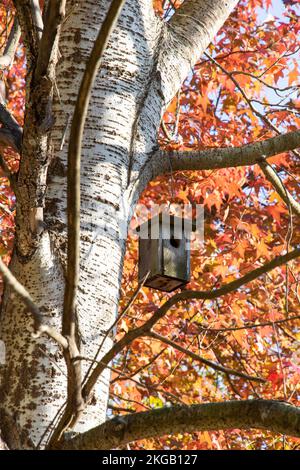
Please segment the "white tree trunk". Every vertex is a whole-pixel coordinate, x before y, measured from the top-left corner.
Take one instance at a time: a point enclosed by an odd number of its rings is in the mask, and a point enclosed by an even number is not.
[[[123,196],[127,186],[130,161],[136,154],[135,146],[137,117],[143,104],[155,57],[155,47],[160,29],[160,24],[154,15],[150,0],[136,0],[127,3],[105,54],[102,68],[93,90],[83,143],[82,158],[81,272],[80,287],[78,298],[78,315],[82,356],[93,358],[104,333],[115,318],[118,302],[125,240],[119,240],[119,219],[121,210],[126,227],[130,213],[123,210]],[[24,284],[42,310],[47,313],[58,328],[62,309],[64,282],[64,257],[66,241],[66,160],[68,136],[61,151],[61,141],[68,118],[72,113],[85,63],[110,2],[90,0],[75,5],[64,25],[60,43],[61,58],[57,68],[57,87],[59,94],[54,107],[55,125],[52,133],[53,155],[50,165],[44,219],[46,224],[38,249],[28,262],[20,263],[16,253],[12,266],[14,273]],[[35,445],[66,397],[65,369],[61,354],[55,345],[45,338],[33,340],[31,336],[31,323],[21,303],[7,289],[3,309],[3,318],[1,322],[1,337],[7,346],[7,363],[3,374],[2,405],[6,410],[17,417],[21,426],[29,430]],[[110,374],[106,373],[99,381],[94,400],[78,426],[78,430],[85,430],[105,419]],[[156,126],[145,129],[145,136],[140,136],[139,152],[143,153],[146,146],[155,142],[159,110],[153,108],[153,113],[156,117]],[[106,343],[106,349],[112,343],[110,338]],[[9,339],[14,335],[14,343]],[[46,355],[42,353],[40,348],[46,351]]]

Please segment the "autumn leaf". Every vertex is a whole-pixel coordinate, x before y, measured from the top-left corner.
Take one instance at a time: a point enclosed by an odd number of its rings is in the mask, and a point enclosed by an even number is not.
[[[299,66],[295,65],[294,69],[292,69],[289,73],[288,85],[290,86],[294,84],[294,83],[298,81],[299,76],[298,67]]]

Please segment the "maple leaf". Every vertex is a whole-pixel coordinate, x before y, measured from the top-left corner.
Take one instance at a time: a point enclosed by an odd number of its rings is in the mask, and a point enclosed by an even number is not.
[[[299,66],[295,65],[294,69],[293,69],[289,72],[288,85],[290,86],[294,84],[294,83],[298,81],[299,75],[298,67]]]
[[[266,207],[267,212],[271,214],[275,221],[279,224],[281,223],[281,215],[285,214],[287,213],[287,209],[281,206],[281,204],[276,204],[278,205]]]
[[[261,256],[266,258],[269,259],[270,257],[270,251],[268,245],[267,246],[263,240],[261,240],[257,243],[256,247],[257,253],[257,258],[261,257]]]
[[[274,367],[267,377],[267,380],[271,382],[275,386],[279,386],[281,383],[284,377],[282,373],[283,372],[278,372]]]

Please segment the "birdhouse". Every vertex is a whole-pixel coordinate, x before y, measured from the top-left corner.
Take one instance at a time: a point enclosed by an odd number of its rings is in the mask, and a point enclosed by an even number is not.
[[[160,213],[137,228],[139,235],[139,282],[143,282],[146,278],[144,285],[151,288],[167,292],[170,292],[187,284],[190,280],[190,239],[191,231],[195,229],[192,220],[185,219],[168,214]]]

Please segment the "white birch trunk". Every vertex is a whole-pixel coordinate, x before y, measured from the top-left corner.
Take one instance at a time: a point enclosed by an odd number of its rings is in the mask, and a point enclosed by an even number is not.
[[[103,65],[93,90],[83,144],[82,159],[81,275],[78,299],[78,314],[82,355],[93,358],[104,333],[115,318],[118,302],[125,241],[119,239],[119,214],[123,207],[122,198],[127,186],[130,160],[135,152],[136,120],[142,106],[154,63],[154,49],[160,29],[149,0],[129,1],[123,11],[120,20],[104,58]],[[56,122],[52,133],[53,145],[53,157],[50,166],[45,211],[45,230],[38,249],[30,261],[21,265],[16,254],[12,267],[14,272],[31,293],[38,305],[53,318],[52,322],[59,328],[62,308],[64,283],[64,257],[66,241],[66,176],[65,171],[68,137],[60,152],[61,141],[68,118],[72,113],[85,63],[110,2],[90,0],[76,5],[64,25],[60,43],[61,59],[57,68],[57,83],[60,99],[56,99],[54,110]],[[51,342],[43,337],[36,341],[31,338],[31,323],[18,299],[12,299],[13,295],[7,291],[1,324],[1,337],[7,346],[7,363],[3,374],[2,405],[10,414],[14,414],[23,428],[30,429],[30,435],[35,444],[64,401],[66,394],[65,369],[61,354]],[[105,373],[99,382],[93,402],[79,425],[77,430],[85,430],[105,419],[108,392],[109,374]],[[153,126],[145,138],[140,137],[139,152],[143,152],[145,145],[155,142],[157,126]],[[123,212],[124,221],[127,226],[129,213]],[[159,116],[158,110],[153,108],[153,115]],[[106,341],[106,348],[110,347],[111,339]],[[41,352],[43,348],[53,361]],[[15,341],[10,340],[13,334]]]

